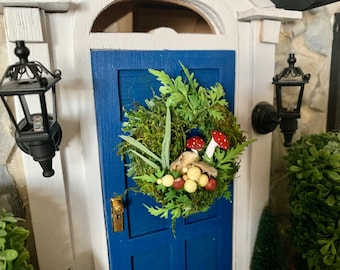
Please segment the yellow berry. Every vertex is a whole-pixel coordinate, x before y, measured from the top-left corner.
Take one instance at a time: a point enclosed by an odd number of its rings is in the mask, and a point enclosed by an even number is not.
[[[205,174],[201,174],[200,178],[199,176],[198,184],[203,187],[209,182],[209,177]]]
[[[174,179],[174,177],[172,175],[168,174],[162,177],[162,183],[165,187],[169,187],[173,185]]]
[[[187,172],[187,175],[190,180],[198,181],[199,178],[201,174],[201,172],[200,168],[196,167],[197,166],[193,166],[189,168]]]
[[[189,193],[192,193],[196,191],[197,189],[197,183],[195,181],[188,179],[190,180],[185,181],[184,185],[184,189]]]

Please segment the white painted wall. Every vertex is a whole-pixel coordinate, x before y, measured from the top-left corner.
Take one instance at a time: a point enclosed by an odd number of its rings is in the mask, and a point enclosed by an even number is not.
[[[249,0],[175,0],[171,1],[191,8],[208,18],[218,34],[213,36],[200,35],[174,34],[171,38],[172,42],[161,32],[153,34],[142,33],[136,34],[132,33],[126,34],[90,33],[92,23],[101,10],[115,1],[105,0],[75,0],[70,2],[68,13],[45,13],[48,36],[46,41],[49,45],[50,55],[53,67],[62,70],[62,80],[58,87],[59,118],[63,131],[63,139],[60,156],[54,163],[61,176],[62,184],[55,188],[51,185],[51,190],[65,190],[65,195],[56,194],[62,200],[53,206],[60,206],[64,214],[63,221],[69,220],[69,228],[58,229],[47,219],[43,218],[44,213],[40,212],[43,202],[31,210],[33,219],[39,220],[39,229],[34,228],[34,232],[43,246],[48,244],[50,239],[38,238],[52,228],[62,235],[69,230],[70,240],[66,236],[54,240],[57,252],[69,247],[74,260],[70,263],[68,256],[51,258],[49,249],[38,250],[38,258],[42,265],[47,265],[46,256],[49,264],[41,270],[61,270],[67,267],[60,267],[60,261],[78,270],[108,270],[108,262],[103,210],[95,115],[90,60],[90,49],[102,48],[119,49],[231,49],[236,51],[236,64],[235,113],[243,129],[248,132],[248,137],[258,139],[243,156],[239,175],[235,182],[234,201],[234,237],[233,241],[234,253],[233,268],[239,270],[249,269],[249,264],[256,235],[259,217],[268,198],[271,144],[271,135],[257,136],[252,130],[250,120],[251,111],[258,101],[272,102],[273,96],[271,81],[274,71],[276,37],[280,24],[272,20],[298,18],[300,13],[262,8],[258,0],[256,7]],[[27,174],[28,181],[41,188],[45,185],[40,181],[54,181],[37,178],[41,175],[41,170],[32,168],[32,161],[26,160],[25,166],[30,167],[31,173]],[[40,60],[42,53],[38,52],[34,55],[36,60]],[[64,7],[66,1],[55,1],[53,8],[59,2]],[[40,1],[31,1],[33,6],[37,6]],[[0,3],[12,2],[1,0]],[[36,200],[35,195],[29,199]],[[39,192],[45,193],[44,189]]]

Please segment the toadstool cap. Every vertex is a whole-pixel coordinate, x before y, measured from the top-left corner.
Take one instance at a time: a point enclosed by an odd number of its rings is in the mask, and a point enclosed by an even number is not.
[[[193,136],[188,139],[186,143],[186,147],[190,149],[199,150],[203,149],[204,145],[205,147],[205,143],[204,141],[201,137],[197,136]]]
[[[223,149],[226,150],[229,148],[229,144],[228,137],[222,133],[216,130],[212,132],[212,137],[218,146]]]

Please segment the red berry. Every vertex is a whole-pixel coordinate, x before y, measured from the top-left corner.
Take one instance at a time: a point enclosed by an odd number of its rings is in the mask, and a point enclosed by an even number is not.
[[[206,184],[204,188],[206,189],[204,190],[211,191],[215,190],[215,189],[217,185],[217,181],[213,178],[209,178],[209,182]]]
[[[175,178],[173,185],[171,186],[175,189],[179,189],[183,188],[184,184],[185,181],[181,178],[177,178],[176,180]]]

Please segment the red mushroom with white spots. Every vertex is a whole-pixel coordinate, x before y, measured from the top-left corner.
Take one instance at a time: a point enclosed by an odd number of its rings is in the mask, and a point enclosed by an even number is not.
[[[212,158],[213,155],[216,147],[220,147],[222,149],[227,150],[229,147],[229,142],[227,136],[222,133],[218,131],[214,130],[213,132],[212,130],[212,138],[207,147],[206,152],[205,152],[208,158]]]
[[[186,143],[186,148],[191,149],[191,151],[192,151],[197,154],[199,150],[200,151],[201,151],[205,145],[205,142],[201,137],[197,136],[193,136],[188,139]]]

